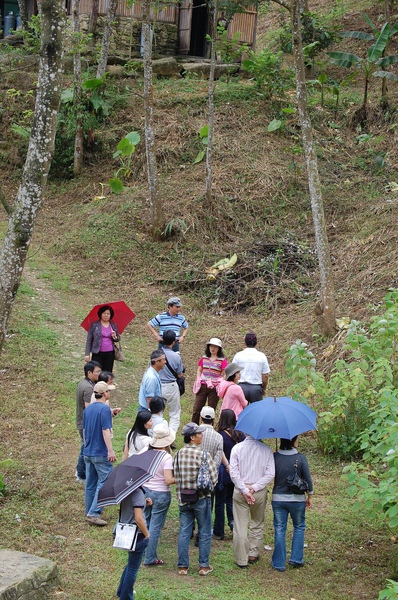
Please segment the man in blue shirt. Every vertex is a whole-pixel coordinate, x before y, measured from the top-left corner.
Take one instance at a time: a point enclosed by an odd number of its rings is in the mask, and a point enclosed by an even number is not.
[[[106,521],[100,518],[102,510],[97,507],[98,493],[112,469],[112,463],[116,461],[116,456],[111,442],[112,416],[110,407],[106,404],[109,399],[110,390],[106,382],[99,382],[94,386],[95,402],[88,405],[83,414],[83,425],[84,445],[83,454],[86,467],[85,504],[86,519],[91,525],[103,526],[108,525]]]
[[[149,402],[154,396],[158,396],[162,397],[161,381],[159,375],[159,371],[166,365],[166,358],[163,350],[155,350],[150,357],[151,364],[144,374],[139,391],[139,411],[146,409],[149,410]]]
[[[146,324],[148,328],[159,344],[159,350],[163,345],[163,335],[165,331],[172,330],[176,335],[176,341],[173,347],[173,352],[178,352],[180,348],[179,345],[184,339],[188,328],[188,324],[184,316],[180,314],[180,312],[182,305],[180,298],[176,297],[171,297],[167,303],[168,310],[157,315]],[[181,335],[181,328],[183,332]]]

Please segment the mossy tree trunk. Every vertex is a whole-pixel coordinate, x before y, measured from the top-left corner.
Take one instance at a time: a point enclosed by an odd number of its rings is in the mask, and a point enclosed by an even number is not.
[[[306,164],[309,189],[314,226],[320,276],[320,300],[316,308],[317,319],[323,335],[332,335],[336,329],[334,280],[329,248],[326,223],[316,151],[311,122],[307,104],[307,94],[302,44],[300,13],[302,0],[292,0],[291,12],[293,39],[293,50],[296,78],[298,112]]]
[[[19,14],[21,19],[22,27],[23,31],[26,31],[28,23],[28,13],[27,0],[18,0]]]
[[[143,16],[142,27],[143,62],[144,74],[144,101],[145,123],[145,139],[147,170],[147,175],[149,191],[149,201],[150,207],[152,232],[155,238],[160,238],[164,227],[163,209],[158,187],[157,161],[156,156],[155,138],[153,120],[153,81],[152,58],[151,27],[150,12],[151,4],[150,0],[143,0],[142,5],[142,12]]]
[[[108,57],[111,37],[112,33],[112,28],[115,18],[118,0],[109,0],[107,15],[102,38],[101,51],[97,69],[96,78],[101,79],[106,71]]]
[[[42,203],[43,194],[54,150],[54,141],[62,84],[62,73],[63,37],[65,29],[65,15],[64,0],[41,0],[40,5],[42,21],[41,46],[37,91],[33,121],[27,154],[20,185],[14,205],[10,208],[8,226],[0,254],[0,351],[2,350],[9,320],[21,279],[24,266],[32,235],[37,213]]]
[[[212,203],[212,155],[213,143],[214,121],[214,115],[215,111],[214,104],[214,84],[216,59],[215,46],[215,38],[217,30],[217,1],[211,6],[212,12],[212,23],[211,46],[211,55],[209,79],[209,93],[208,97],[209,117],[208,142],[206,152],[206,190],[205,194],[207,207],[210,207]]]
[[[99,7],[99,0],[93,0],[92,7],[90,14],[87,33],[93,35],[95,35],[97,26]]]
[[[73,0],[72,7],[72,11],[73,33],[75,37],[75,43],[73,44],[74,84],[74,104],[76,112],[76,124],[74,150],[74,177],[78,176],[82,170],[84,158],[84,151],[83,147],[84,143],[83,120],[82,91],[81,64],[80,41],[80,25],[79,12],[80,0]]]

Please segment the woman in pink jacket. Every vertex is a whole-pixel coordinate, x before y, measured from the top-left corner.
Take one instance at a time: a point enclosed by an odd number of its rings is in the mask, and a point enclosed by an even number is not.
[[[247,405],[248,403],[245,397],[242,389],[237,383],[240,377],[240,367],[235,363],[230,363],[225,370],[225,380],[221,380],[218,386],[217,391],[219,396],[222,400],[221,411],[225,409],[232,409],[237,417]]]

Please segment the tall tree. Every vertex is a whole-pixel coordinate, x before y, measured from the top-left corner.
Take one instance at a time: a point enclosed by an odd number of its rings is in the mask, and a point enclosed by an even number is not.
[[[73,0],[72,5],[72,13],[73,33],[75,40],[73,46],[74,83],[74,104],[76,112],[76,126],[75,133],[74,156],[74,175],[78,176],[82,170],[84,156],[83,151],[84,138],[83,123],[82,89],[81,66],[80,39],[80,21],[79,14],[80,0]]]
[[[212,156],[215,108],[214,107],[214,83],[216,59],[215,46],[215,40],[217,29],[217,12],[218,14],[217,0],[215,0],[214,4],[210,5],[212,17],[211,53],[209,80],[208,106],[209,108],[209,119],[208,140],[206,152],[206,193],[205,191],[207,205],[210,206],[212,202]]]
[[[32,235],[37,213],[42,203],[43,194],[54,150],[54,141],[62,84],[62,75],[63,37],[65,29],[65,0],[41,0],[39,7],[41,14],[41,45],[37,91],[33,121],[27,154],[20,185],[14,205],[8,208],[9,218],[7,230],[0,254],[0,352],[3,346],[8,323],[14,302],[20,283],[24,266]]]
[[[106,72],[107,62],[112,32],[112,28],[115,18],[118,0],[109,0],[108,8],[102,39],[101,50],[97,69],[96,78],[101,79]]]
[[[21,19],[22,27],[22,31],[26,31],[28,23],[28,13],[27,0],[18,0],[19,14]]]
[[[160,237],[163,230],[164,222],[162,202],[159,192],[155,140],[153,120],[153,81],[152,58],[151,25],[150,8],[151,10],[151,0],[142,0],[142,36],[143,56],[144,78],[144,100],[145,122],[145,139],[147,166],[147,175],[148,181],[152,231],[155,237]]]
[[[307,104],[307,92],[305,76],[305,68],[303,54],[300,12],[302,0],[292,0],[291,12],[293,39],[293,50],[296,78],[297,102],[298,112],[305,158],[314,227],[320,276],[320,300],[316,308],[316,315],[322,332],[327,335],[333,334],[336,329],[334,280],[329,248],[326,223],[316,151],[310,116]]]
[[[93,0],[92,7],[89,19],[87,32],[88,34],[95,35],[97,24],[99,9],[99,0]]]

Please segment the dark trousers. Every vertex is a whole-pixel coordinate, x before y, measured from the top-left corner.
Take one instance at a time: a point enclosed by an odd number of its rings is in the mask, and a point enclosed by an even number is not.
[[[199,424],[200,414],[201,409],[206,405],[206,401],[215,411],[219,400],[219,397],[215,388],[208,388],[206,384],[201,384],[201,387],[195,398],[195,402],[192,415],[192,421]]]
[[[99,362],[101,366],[102,371],[113,372],[113,369],[115,353],[113,350],[108,352],[99,352],[95,354],[92,354],[91,360]]]
[[[216,537],[224,537],[225,513],[226,508],[227,519],[229,527],[233,528],[233,496],[234,486],[232,482],[224,485],[221,490],[217,484],[215,491],[215,515],[213,527],[213,532]]]
[[[245,382],[239,383],[239,384],[243,391],[246,400],[250,403],[256,402],[262,400],[264,396],[263,388],[262,384],[250,384]]]

